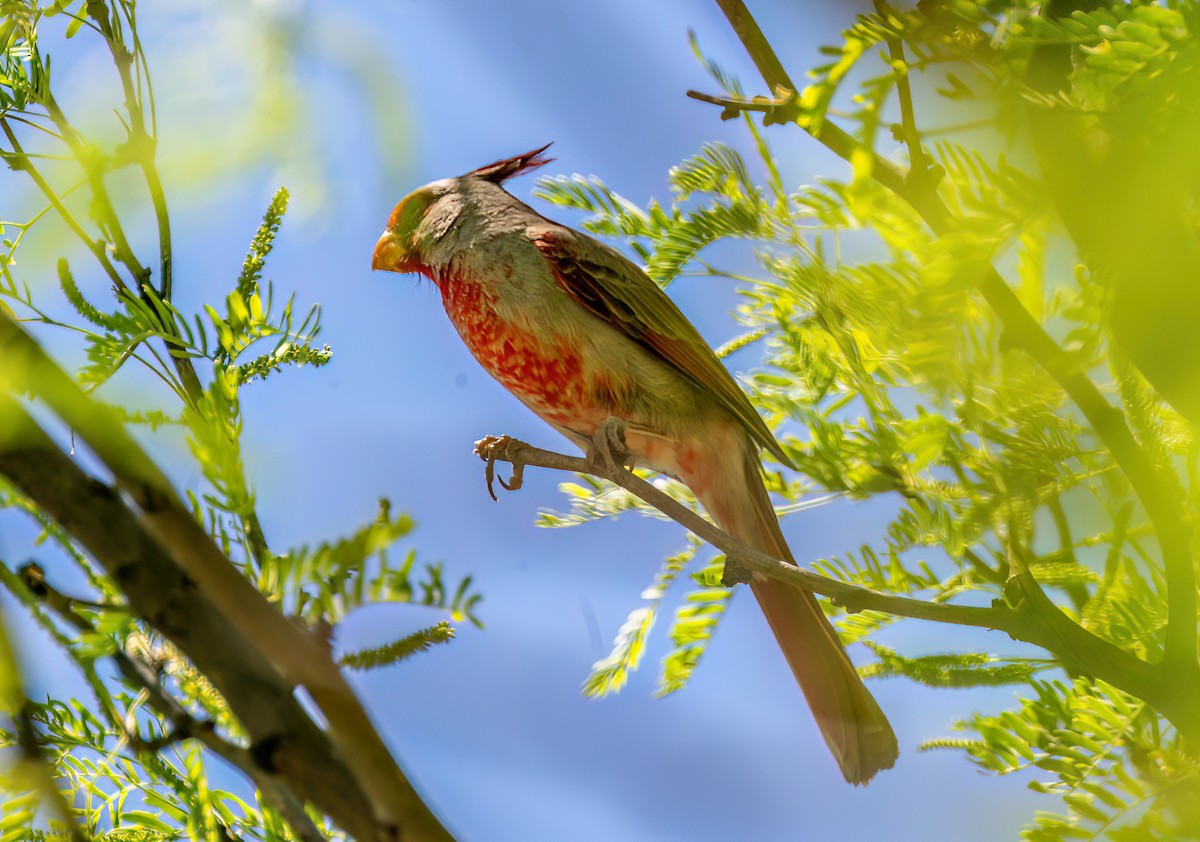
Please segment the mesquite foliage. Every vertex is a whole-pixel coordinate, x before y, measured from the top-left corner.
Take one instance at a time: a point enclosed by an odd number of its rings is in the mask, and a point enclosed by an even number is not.
[[[586,214],[584,227],[631,249],[660,284],[738,283],[738,340],[744,384],[800,469],[798,475],[766,466],[786,524],[800,532],[819,529],[821,520],[796,511],[823,505],[889,512],[885,525],[834,556],[804,559],[817,573],[876,591],[950,604],[992,605],[997,615],[1052,622],[1093,647],[1085,654],[1066,646],[965,652],[949,641],[933,651],[900,652],[874,637],[901,618],[878,610],[832,611],[846,642],[865,642],[864,676],[899,676],[937,687],[1015,686],[1012,710],[966,717],[952,727],[963,736],[931,739],[922,747],[959,749],[986,771],[1025,774],[1031,788],[1059,799],[1031,820],[1026,838],[1200,839],[1200,791],[1194,558],[1199,447],[1196,435],[1200,345],[1195,339],[1200,106],[1200,5],[1001,2],[942,0],[904,12],[881,3],[851,24],[801,88],[793,86],[766,44],[738,32],[768,85],[739,83],[698,52],[720,91],[695,96],[745,124],[748,153],[711,143],[670,171],[670,198],[643,202],[615,193],[594,175],[542,179],[540,197]],[[694,546],[668,560],[586,684],[588,693],[616,692],[637,665],[667,587],[686,588],[659,687],[682,687],[722,616],[728,593],[712,575]],[[565,526],[646,506],[622,490],[591,479],[563,485],[570,511],[542,514],[543,525]],[[803,184],[773,150],[819,143],[843,157],[845,167]],[[749,19],[741,2],[720,3],[732,21]],[[685,490],[668,483],[672,495],[692,503]]]
[[[129,458],[110,459],[89,433],[64,416],[69,431],[46,439],[10,394],[62,414],[64,393],[75,408],[140,434],[186,440],[196,478],[178,509],[201,526],[224,564],[252,585],[255,610],[285,614],[303,645],[321,640],[330,671],[329,635],[350,612],[368,602],[412,603],[437,608],[453,621],[479,622],[470,576],[453,580],[439,564],[420,564],[414,550],[392,551],[413,526],[385,500],[350,534],[303,547],[269,544],[257,515],[258,499],[243,458],[244,396],[284,370],[327,365],[332,350],[319,343],[321,308],[303,306],[266,279],[267,263],[287,209],[288,192],[281,188],[270,202],[241,267],[230,266],[227,296],[186,313],[173,302],[170,219],[156,165],[154,108],[147,62],[138,37],[135,2],[6,1],[0,4],[0,151],[10,171],[3,181],[35,185],[42,205],[24,219],[15,205],[0,208],[0,314],[6,332],[0,342],[0,507],[30,519],[40,533],[34,559],[0,559],[0,581],[74,664],[82,689],[75,699],[27,698],[0,616],[0,841],[50,836],[83,839],[288,839],[381,838],[399,826],[413,838],[448,838],[419,802],[404,808],[385,789],[404,794],[407,784],[378,739],[374,758],[359,757],[365,732],[334,745],[367,722],[346,686],[308,686],[317,704],[306,712],[293,696],[306,682],[264,659],[265,653],[188,633],[200,600],[214,595],[195,582],[163,580],[135,592],[122,577],[147,563],[117,538],[172,505],[168,489],[122,485]],[[118,139],[86,137],[60,104],[49,50],[70,49],[65,39],[91,39],[107,48],[123,100],[116,102]],[[116,476],[99,469],[91,480],[108,515],[89,514],[87,498],[51,512],[64,489],[23,485],[15,461],[74,447],[78,436]],[[444,622],[378,649],[339,655],[341,663],[362,670],[396,662],[453,639],[453,627]],[[57,261],[57,280],[29,276],[46,268],[21,250],[29,230],[64,223],[85,254]],[[146,264],[125,235],[126,216],[145,210],[158,229],[158,253]],[[136,407],[110,403],[108,383],[131,372],[161,387]],[[50,389],[62,372],[33,346],[30,336],[83,359],[74,377],[78,392]],[[119,213],[109,192],[114,173],[140,172],[145,205]],[[253,786],[217,787],[210,775],[216,756],[246,774]],[[78,522],[99,519],[112,536],[108,554],[81,537]],[[281,772],[271,739],[309,758]],[[146,611],[147,594],[183,600],[171,611]],[[206,673],[201,663],[220,664],[221,675]],[[82,456],[75,464],[92,470],[98,463]],[[245,689],[248,674],[264,691]],[[132,562],[113,568],[110,555]]]

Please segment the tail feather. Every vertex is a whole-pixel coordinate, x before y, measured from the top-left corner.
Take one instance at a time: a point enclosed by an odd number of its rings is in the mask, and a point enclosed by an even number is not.
[[[814,715],[823,736],[847,781],[855,785],[868,782],[878,771],[892,767],[898,755],[898,742],[884,713],[858,675],[836,633],[812,594],[778,580],[756,577],[749,583]],[[741,470],[729,472],[742,481],[713,484],[699,496],[719,526],[754,548],[795,564],[760,476],[760,463],[749,441],[743,449]]]
[[[822,734],[848,782],[858,785],[868,782],[878,771],[892,767],[898,755],[898,744],[887,718],[862,682],[813,596],[778,580],[751,581],[751,587],[806,698]]]

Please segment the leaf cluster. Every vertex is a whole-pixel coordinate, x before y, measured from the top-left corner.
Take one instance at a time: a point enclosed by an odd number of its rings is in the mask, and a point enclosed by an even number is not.
[[[974,735],[966,739],[929,740],[923,747],[964,749],[973,762],[987,771],[1003,775],[1029,771],[1036,775],[1028,784],[1032,790],[1060,797],[1065,812],[1040,812],[1022,837],[1035,842],[1065,839],[1168,840],[1196,838],[1198,788],[1200,784],[1200,766],[1177,734],[1162,730],[1160,721],[1142,702],[1098,681],[1070,681],[1031,681],[1032,696],[1021,699],[1019,708],[994,716],[978,714],[959,723],[959,729]]]

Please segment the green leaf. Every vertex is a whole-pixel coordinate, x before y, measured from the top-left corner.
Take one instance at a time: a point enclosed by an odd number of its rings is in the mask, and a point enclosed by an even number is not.
[[[122,822],[126,824],[144,828],[161,833],[170,838],[175,836],[176,828],[154,815],[145,811],[132,810],[122,813]]]
[[[341,655],[338,662],[342,666],[359,670],[373,669],[394,664],[425,651],[438,644],[447,643],[455,637],[454,630],[447,622],[443,621],[435,625],[418,631],[384,646]]]
[[[628,680],[630,674],[638,668],[645,650],[646,640],[654,624],[663,599],[680,572],[691,562],[700,546],[699,541],[689,536],[689,546],[680,553],[665,560],[653,583],[641,594],[646,604],[632,611],[617,633],[609,656],[593,664],[591,673],[585,681],[583,691],[586,696],[597,697],[620,691]]]
[[[86,19],[87,14],[86,10],[87,2],[82,0],[70,14],[72,18],[66,29],[65,34],[66,38],[70,39],[74,37],[82,26]]]
[[[689,681],[728,605],[735,589],[719,586],[724,568],[724,556],[718,556],[701,570],[690,575],[698,587],[685,596],[685,604],[677,609],[669,635],[673,648],[664,659],[657,695],[664,696],[681,690]]]

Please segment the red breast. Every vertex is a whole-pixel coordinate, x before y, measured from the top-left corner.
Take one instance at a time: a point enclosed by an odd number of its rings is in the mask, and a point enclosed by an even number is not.
[[[583,362],[577,349],[558,339],[536,335],[501,317],[494,300],[479,284],[454,278],[444,278],[438,282],[447,314],[472,354],[494,378],[542,416],[554,423],[574,428],[579,427],[578,422],[606,409],[596,405],[583,375]]]

